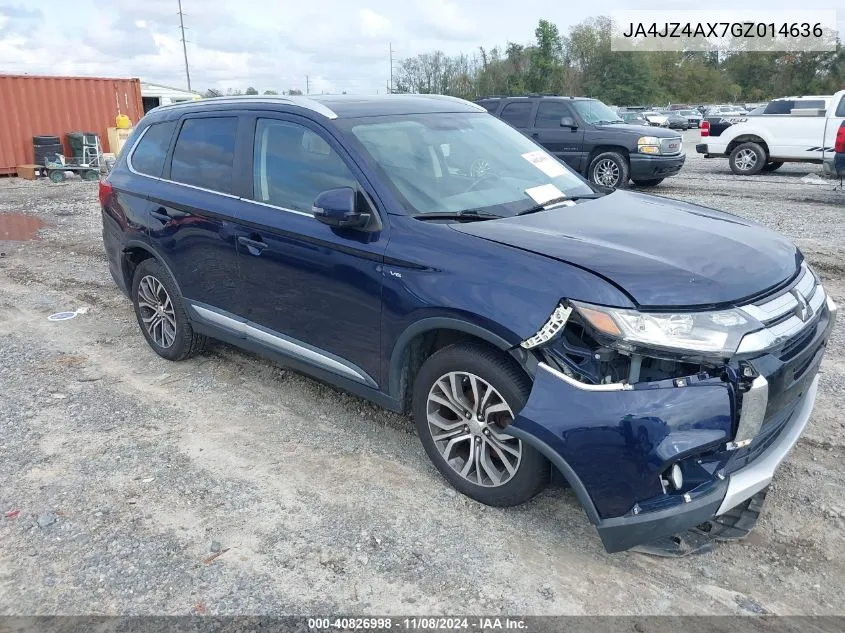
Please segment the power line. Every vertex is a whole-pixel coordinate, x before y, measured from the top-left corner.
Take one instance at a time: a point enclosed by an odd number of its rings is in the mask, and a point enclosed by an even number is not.
[[[182,4],[182,0],[177,0],[178,4],[179,12],[180,28],[182,37],[181,38],[183,49],[184,60],[188,91],[191,91],[191,82],[185,35],[185,30],[183,17]]]

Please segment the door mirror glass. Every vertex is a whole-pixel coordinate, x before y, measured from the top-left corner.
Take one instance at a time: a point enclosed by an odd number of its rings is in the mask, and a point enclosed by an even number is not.
[[[561,127],[568,127],[572,129],[577,129],[577,124],[572,116],[565,116],[561,118],[560,123]]]
[[[359,211],[357,207],[357,194],[354,188],[348,187],[342,187],[324,191],[317,196],[313,204],[312,213],[317,220],[330,226],[341,228],[362,228],[370,222],[370,213]]]

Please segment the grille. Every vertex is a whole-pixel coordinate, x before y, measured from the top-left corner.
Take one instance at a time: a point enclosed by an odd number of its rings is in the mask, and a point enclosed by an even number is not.
[[[682,153],[682,141],[681,137],[671,137],[669,138],[665,138],[660,140],[661,155],[674,155]]]
[[[771,446],[784,430],[792,418],[796,408],[800,401],[799,397],[765,422],[759,433],[748,446],[738,449],[733,455],[726,468],[726,475],[734,472],[746,466],[757,458]]]
[[[812,335],[825,308],[826,295],[823,288],[807,265],[803,263],[798,278],[790,287],[773,298],[740,307],[744,312],[762,323],[765,327],[744,337],[736,353],[742,354],[761,351],[783,345],[780,355],[783,361],[793,357],[803,349],[802,345],[812,340]]]

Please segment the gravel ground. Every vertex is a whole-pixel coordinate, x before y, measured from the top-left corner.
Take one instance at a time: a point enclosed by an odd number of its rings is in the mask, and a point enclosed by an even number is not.
[[[0,178],[0,214],[28,213],[46,222],[37,241],[0,243],[0,529],[0,614],[295,614],[348,611],[376,614],[489,613],[554,614],[844,614],[841,591],[845,583],[845,520],[842,405],[845,392],[845,320],[840,319],[824,364],[818,402],[809,428],[776,476],[757,530],[742,542],[721,545],[710,553],[673,561],[632,553],[608,555],[570,491],[553,487],[522,508],[488,508],[455,493],[428,462],[407,419],[221,343],[191,361],[174,364],[155,356],[140,336],[129,302],[114,288],[103,254],[95,184],[72,181],[59,185]],[[752,178],[733,177],[724,160],[705,160],[692,152],[681,175],[663,182],[656,193],[731,211],[781,231],[798,243],[838,303],[845,304],[845,192],[801,181],[814,167],[787,165],[774,174]],[[90,310],[69,322],[47,322],[47,314],[84,307]],[[690,153],[698,133],[690,131],[686,142]]]

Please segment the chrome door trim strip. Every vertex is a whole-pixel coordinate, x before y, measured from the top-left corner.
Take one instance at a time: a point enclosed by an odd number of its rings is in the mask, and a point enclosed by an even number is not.
[[[200,318],[221,328],[267,346],[280,353],[309,363],[332,373],[338,374],[376,389],[377,383],[361,369],[346,360],[275,332],[249,321],[225,314],[209,306],[204,306],[189,302],[191,308]]]

